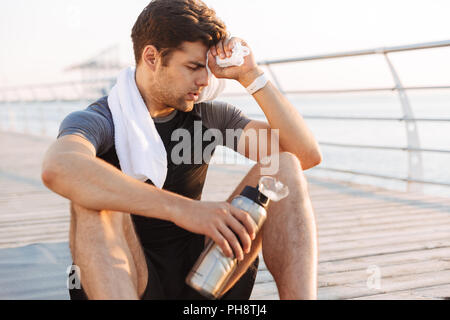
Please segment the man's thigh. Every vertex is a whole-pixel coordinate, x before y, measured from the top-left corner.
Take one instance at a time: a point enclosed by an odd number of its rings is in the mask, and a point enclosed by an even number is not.
[[[142,296],[147,286],[148,279],[149,279],[147,262],[142,245],[136,233],[132,219],[130,214],[124,213],[123,225],[125,237],[127,241],[130,250],[133,257],[136,268],[138,280],[138,292],[139,296]]]
[[[148,277],[147,263],[145,257],[141,244],[136,234],[130,214],[119,212],[97,211],[90,210],[71,202],[70,209],[71,213],[70,236],[70,248],[75,261],[75,250],[82,250],[82,248],[77,248],[76,243],[77,237],[82,236],[81,233],[92,232],[92,228],[102,228],[102,223],[111,224],[111,223],[117,225],[116,230],[116,237],[124,237],[125,248],[122,248],[130,254],[132,261],[128,261],[135,267],[131,270],[137,273],[134,276],[137,282],[138,295],[142,295],[147,285]],[[96,242],[100,245],[101,242]]]

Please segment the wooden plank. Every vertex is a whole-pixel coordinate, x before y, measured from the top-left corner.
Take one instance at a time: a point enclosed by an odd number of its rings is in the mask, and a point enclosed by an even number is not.
[[[0,226],[5,224],[17,222],[17,223],[29,221],[41,221],[47,219],[57,218],[62,217],[70,217],[69,208],[65,210],[60,208],[56,209],[39,211],[35,211],[23,213],[17,213],[16,219],[14,214],[6,215],[1,214],[0,221]]]
[[[43,207],[54,207],[63,205],[70,202],[68,200],[58,196],[54,196],[48,193],[45,195],[29,196],[22,196],[12,199],[4,200],[0,199],[0,204],[2,208],[7,206],[20,208],[25,207],[29,207],[26,202],[32,202],[36,208]],[[2,211],[6,213],[6,209]]]
[[[380,267],[381,282],[380,283],[382,287],[385,281],[390,281],[389,279],[397,276],[418,275],[432,272],[445,271],[450,269],[450,261],[430,260],[418,262],[394,265],[395,266]],[[367,281],[370,274],[367,273],[367,269],[358,271],[334,273],[328,273],[325,275],[319,275],[319,287],[325,287],[343,285],[348,285],[354,283],[361,283],[365,281],[367,287]],[[255,291],[253,295],[253,299],[264,299],[260,296],[267,294],[267,290],[276,289],[276,285],[273,283],[273,279],[270,273],[266,270],[260,270],[257,274]],[[442,295],[444,293],[439,293],[435,296]],[[424,298],[416,296],[416,298],[420,299]],[[320,288],[318,292],[323,292]],[[258,288],[266,288],[264,290]],[[385,299],[390,297],[384,297]]]
[[[250,300],[279,300],[278,291],[275,283],[273,282],[269,282],[267,283],[263,283],[257,284],[254,288],[250,298]]]
[[[369,248],[390,245],[394,246],[411,243],[420,243],[428,241],[441,240],[450,240],[450,229],[446,229],[442,231],[436,231],[431,233],[427,233],[423,234],[421,233],[414,234],[414,238],[409,234],[398,235],[390,237],[379,237],[367,239],[355,239],[357,240],[350,239],[345,241],[341,241],[331,242],[324,244],[319,244],[320,252],[326,252],[330,251],[339,252],[351,250],[356,250],[364,248]]]
[[[404,208],[403,209],[415,210],[420,209],[434,209],[437,211],[448,213],[450,212],[450,207],[446,206],[436,203],[393,203],[389,202],[369,201],[356,205],[350,200],[343,204],[339,206],[334,203],[324,203],[322,207],[318,208],[314,203],[314,199],[312,199],[313,208],[315,212],[319,212],[323,216],[333,216],[337,212],[341,212],[345,215],[349,215],[355,212],[372,212],[385,210],[394,211],[396,207],[398,209]]]
[[[10,248],[15,248],[37,243],[53,243],[64,242],[68,240],[68,238],[67,233],[65,234],[58,234],[44,235],[41,237],[21,238],[17,240],[13,239],[11,239],[5,242],[0,242],[0,247],[1,249]]]
[[[318,222],[321,231],[331,230],[338,228],[351,228],[355,227],[376,226],[385,224],[388,225],[395,225],[400,224],[404,222],[415,221],[446,221],[450,224],[450,215],[446,214],[431,212],[420,212],[406,216],[395,216],[384,218],[385,217],[376,218],[378,217],[368,218],[360,218],[355,215],[355,219],[348,221]]]
[[[399,206],[392,207],[388,206],[389,207],[383,207],[382,210],[373,208],[355,211],[348,209],[344,212],[340,211],[334,211],[333,214],[324,214],[320,211],[315,211],[316,220],[322,222],[326,222],[330,223],[339,222],[351,221],[356,219],[369,218],[376,218],[397,217],[408,216],[419,213],[434,213],[448,216],[450,213],[441,211],[436,207],[422,208]]]
[[[318,268],[318,275],[340,273],[354,271],[367,271],[368,267],[375,265],[382,267],[402,264],[415,263],[432,260],[441,261],[450,261],[450,247],[440,248],[408,251],[406,252],[395,252],[388,254],[368,256],[329,262],[320,262]],[[262,254],[260,254],[260,261],[259,270],[268,272]],[[261,279],[265,279],[264,277],[270,277],[269,272]]]
[[[450,247],[445,247],[441,248],[419,250],[415,250],[404,252],[394,252],[389,254],[377,255],[356,258],[330,262],[325,262],[319,263],[319,275],[324,274],[344,272],[363,270],[367,270],[368,266],[377,265],[381,267],[392,265],[417,262],[431,260],[447,261],[450,260]]]
[[[266,269],[259,268],[258,271],[256,279],[256,283],[265,283],[274,281],[273,278],[273,277],[270,272]]]
[[[54,235],[54,237],[63,240],[60,242],[68,242],[69,228],[66,228],[62,228],[58,230],[55,230],[51,228],[47,230],[41,231],[43,230],[30,230],[30,233],[19,234],[9,237],[0,237],[0,243],[3,244],[15,242],[33,242],[33,239],[38,239],[40,240],[44,238],[51,240]],[[35,243],[39,243],[42,241],[35,241]]]
[[[397,202],[406,203],[410,202],[415,203],[421,202],[449,204],[450,200],[444,197],[434,196],[427,194],[413,194],[395,191],[390,191],[375,189],[370,189],[362,190],[363,186],[356,185],[346,190],[342,189],[327,189],[315,184],[309,184],[309,193],[311,198],[315,199],[318,205],[324,202],[342,202],[346,200],[359,201],[372,200],[395,203]]]
[[[64,203],[68,202],[68,200],[58,195],[48,191],[45,193],[38,194],[38,193],[29,196],[25,194],[17,195],[9,195],[8,198],[2,197],[0,197],[1,203],[4,204],[23,204],[23,200],[26,199],[30,201],[36,202],[40,204],[50,200],[54,203]]]
[[[330,236],[344,234],[354,234],[363,232],[374,233],[385,230],[402,230],[418,226],[430,226],[442,224],[448,224],[448,218],[444,218],[442,219],[428,220],[424,221],[419,219],[415,221],[405,221],[400,223],[392,224],[378,225],[378,224],[366,226],[356,226],[348,228],[344,227],[338,228],[331,228],[327,230],[323,230],[319,224],[318,229],[319,237]]]
[[[44,219],[36,221],[30,221],[27,223],[22,223],[0,224],[0,231],[3,233],[16,232],[18,233],[22,231],[33,230],[43,230],[43,229],[47,230],[58,229],[62,227],[69,227],[70,217],[60,217],[56,218]],[[1,234],[0,237],[1,239]]]
[[[361,297],[349,299],[350,300],[439,300],[438,298],[434,298],[423,296],[417,295],[411,292],[407,291],[401,291],[403,292],[390,293],[375,295]]]
[[[450,247],[450,239],[441,240],[427,241],[423,243],[419,243],[415,242],[411,243],[407,243],[399,245],[387,245],[375,247],[372,247],[354,250],[348,250],[338,252],[331,250],[325,253],[322,249],[320,252],[319,259],[320,262],[329,262],[339,260],[345,260],[376,255],[381,255],[404,252],[407,251],[422,250],[447,247]]]
[[[415,275],[407,275],[383,280],[380,289],[370,288],[367,285],[367,281],[336,286],[332,286],[319,288],[319,297],[322,299],[349,299],[367,296],[373,296],[377,294],[390,293],[396,292],[440,285],[445,284],[443,279],[450,279],[450,271],[445,271],[424,273]]]
[[[383,266],[372,265],[368,266],[365,270],[361,270],[342,272],[322,274],[319,277],[319,286],[323,287],[345,285],[366,281],[367,282],[368,278],[374,274],[374,270],[378,271],[381,278],[381,285],[386,281],[390,281],[391,278],[410,275],[410,276],[433,272],[450,271],[450,261],[440,260],[429,260],[427,261],[420,261],[416,262]]]
[[[5,228],[0,228],[1,232],[0,236],[0,240],[2,240],[14,237],[15,238],[25,236],[29,237],[33,235],[45,233],[50,234],[48,233],[55,232],[59,232],[62,230],[68,230],[69,224],[67,220],[58,222],[40,225],[39,227],[32,226],[24,226]]]
[[[424,199],[428,201],[430,201],[444,204],[448,204],[450,203],[450,199],[447,197],[442,196],[438,196],[431,194],[426,194],[419,192],[407,191],[409,192],[403,191],[394,191],[387,189],[386,189],[381,188],[376,191],[376,193],[387,197],[392,197],[393,195],[401,197],[406,199],[410,199],[414,200],[419,199],[419,200]]]
[[[380,231],[375,233],[371,233],[363,232],[359,233],[345,234],[335,235],[327,237],[319,237],[319,246],[331,243],[339,243],[345,241],[365,240],[381,238],[387,238],[391,239],[393,237],[400,236],[409,237],[413,237],[418,234],[431,233],[437,231],[443,231],[448,230],[450,233],[450,226],[446,224],[437,226],[434,224],[430,226],[426,226],[420,225],[413,227],[405,229],[391,229]]]
[[[319,200],[319,202],[329,200],[334,201],[340,199],[351,198],[355,201],[374,200],[393,203],[398,202],[406,203],[410,202],[414,203],[427,202],[432,202],[436,203],[449,204],[450,200],[446,197],[429,195],[430,194],[413,194],[405,192],[378,189],[368,189],[360,185],[355,185],[350,187],[346,187],[341,183],[333,185],[333,189],[327,189],[315,184],[310,185],[310,196],[315,199]],[[320,194],[316,192],[318,190],[322,191]]]
[[[0,200],[4,200],[20,198],[25,197],[34,197],[49,196],[49,190],[45,189],[38,189],[30,187],[31,190],[27,191],[17,191],[11,190],[11,183],[0,183]],[[17,187],[22,187],[23,185],[18,183]]]
[[[432,286],[424,288],[402,291],[391,293],[355,298],[355,300],[435,300],[450,299],[450,284],[446,284],[444,285]]]
[[[11,248],[20,247],[32,244],[41,243],[49,243],[68,242],[68,233],[61,232],[61,233],[44,234],[40,236],[35,236],[28,238],[13,239],[9,239],[5,241],[0,242],[0,248],[4,249],[7,248]]]
[[[413,290],[414,295],[420,295],[421,297],[430,298],[436,298],[450,300],[450,283],[446,284],[424,288]],[[446,282],[450,282],[448,278]]]

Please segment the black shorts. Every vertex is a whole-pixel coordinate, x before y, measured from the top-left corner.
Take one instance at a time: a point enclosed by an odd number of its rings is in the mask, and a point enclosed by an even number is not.
[[[152,235],[157,235],[160,241],[146,242],[142,243],[146,258],[148,271],[148,283],[142,298],[144,300],[207,300],[201,295],[185,283],[185,279],[191,269],[204,248],[205,237],[182,230],[174,229],[179,227],[163,222],[159,225],[164,227],[151,230]],[[249,300],[255,281],[259,260],[257,258],[241,278],[221,299],[224,300]],[[86,300],[87,297],[82,287],[79,289],[70,289],[69,292],[71,300]],[[138,235],[143,231],[139,230]]]

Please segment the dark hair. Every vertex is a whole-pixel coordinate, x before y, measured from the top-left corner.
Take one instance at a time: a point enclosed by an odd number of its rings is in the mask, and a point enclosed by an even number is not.
[[[139,65],[144,48],[148,45],[153,45],[161,52],[163,65],[167,65],[171,53],[176,50],[180,49],[183,42],[194,42],[201,41],[208,47],[215,45],[227,36],[226,27],[224,23],[217,17],[215,11],[209,8],[201,0],[153,0],[149,4],[141,13],[133,27],[131,36],[132,38],[136,65]]]

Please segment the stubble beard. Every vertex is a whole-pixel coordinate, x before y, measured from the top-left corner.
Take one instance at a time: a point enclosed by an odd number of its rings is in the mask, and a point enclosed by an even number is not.
[[[193,101],[189,101],[184,98],[187,98],[183,95],[174,94],[171,92],[166,91],[165,94],[166,100],[164,101],[167,101],[167,106],[175,109],[182,112],[188,112],[192,111],[194,106],[194,102]]]
[[[194,106],[194,101],[190,101],[186,100],[186,94],[179,93],[176,89],[174,90],[172,86],[172,82],[165,71],[163,70],[159,76],[159,80],[157,83],[157,91],[160,97],[160,103],[164,105],[169,108],[173,108],[179,111],[184,112],[189,112],[193,110]]]

